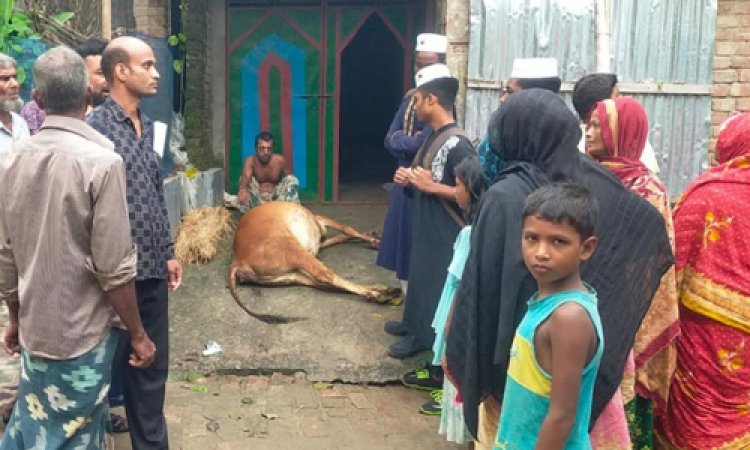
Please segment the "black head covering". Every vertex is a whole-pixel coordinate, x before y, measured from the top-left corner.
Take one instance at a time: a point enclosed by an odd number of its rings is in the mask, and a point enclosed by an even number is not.
[[[543,89],[550,91],[554,93],[559,93],[561,87],[562,81],[560,77],[547,77],[543,78],[517,78],[518,83],[524,90],[536,88]]]
[[[556,181],[562,178],[578,178],[582,169],[577,147],[581,132],[576,120],[559,97],[547,90],[535,89],[525,89],[510,96],[499,109],[495,111],[490,119],[488,133],[489,144],[492,150],[509,163],[524,164],[525,170],[536,172],[540,170]]]
[[[493,150],[508,161],[508,167],[500,173],[496,182],[484,195],[472,231],[471,248],[457,293],[447,341],[446,360],[447,372],[458,388],[464,403],[464,413],[469,431],[476,436],[479,403],[489,395],[501,400],[504,388],[510,349],[516,329],[526,309],[526,302],[537,289],[536,283],[525,267],[521,252],[522,203],[526,196],[540,186],[553,181],[568,180],[583,184],[596,196],[600,206],[600,219],[595,232],[600,242],[591,260],[582,267],[582,278],[597,290],[605,340],[605,349],[596,382],[592,410],[592,425],[619,386],[627,356],[633,345],[635,334],[649,306],[662,275],[674,262],[661,214],[644,200],[628,191],[615,177],[576,150],[580,132],[576,119],[558,96],[545,90],[533,89],[514,94],[491,117],[488,134]]]

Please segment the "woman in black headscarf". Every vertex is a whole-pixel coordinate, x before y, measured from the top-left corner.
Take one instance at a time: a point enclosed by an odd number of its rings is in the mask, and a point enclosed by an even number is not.
[[[635,333],[648,308],[662,275],[674,262],[662,216],[651,205],[626,189],[615,177],[577,151],[580,133],[576,118],[557,95],[541,89],[529,89],[513,95],[492,115],[488,131],[491,149],[509,164],[482,198],[471,236],[471,249],[456,297],[447,343],[445,366],[462,397],[467,425],[472,435],[477,436],[479,403],[491,396],[501,402],[512,339],[536,284],[524,265],[521,253],[521,208],[526,196],[540,186],[555,181],[567,180],[583,184],[597,197],[601,211],[596,233],[599,245],[592,259],[582,267],[582,278],[597,290],[605,338],[605,351],[597,378],[592,409],[592,425],[619,386],[628,353],[632,347]]]

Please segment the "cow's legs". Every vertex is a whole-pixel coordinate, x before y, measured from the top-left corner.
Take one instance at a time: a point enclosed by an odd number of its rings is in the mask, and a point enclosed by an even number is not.
[[[320,245],[319,249],[323,249],[334,245],[354,239],[354,237],[349,235],[344,234],[340,234],[335,236],[326,238]]]
[[[316,215],[315,218],[323,227],[329,227],[338,231],[348,236],[362,240],[377,248],[380,242],[378,238],[362,233],[351,227],[342,224],[334,220],[324,216]],[[343,241],[338,241],[328,245],[330,246]]]
[[[315,287],[325,289],[340,290],[358,295],[379,303],[385,303],[400,295],[400,289],[391,289],[382,285],[361,285],[347,280],[337,275],[319,260],[310,254],[305,253],[300,259],[297,266],[298,274],[308,279],[311,284],[303,283]]]
[[[296,272],[286,274],[277,276],[266,276],[256,277],[255,282],[257,284],[271,286],[286,286],[301,285],[313,287],[321,287],[316,282],[304,273]]]

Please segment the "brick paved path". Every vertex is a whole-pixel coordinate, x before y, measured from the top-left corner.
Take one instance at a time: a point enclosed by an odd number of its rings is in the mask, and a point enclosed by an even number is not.
[[[170,447],[174,449],[197,450],[225,449],[280,450],[294,449],[321,450],[417,450],[421,449],[456,450],[464,447],[447,443],[437,432],[439,418],[418,414],[418,407],[429,399],[428,394],[396,385],[378,386],[313,384],[300,377],[294,377],[275,374],[271,377],[261,376],[238,377],[230,376],[213,377],[193,383],[172,381],[168,385],[166,414],[169,426]],[[126,435],[118,435],[116,449],[130,448]]]

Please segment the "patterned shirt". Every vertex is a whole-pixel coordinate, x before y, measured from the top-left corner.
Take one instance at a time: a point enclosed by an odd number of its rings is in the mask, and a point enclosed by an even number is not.
[[[94,110],[87,119],[88,123],[114,143],[115,151],[123,157],[126,167],[127,199],[131,233],[138,250],[138,280],[153,279],[167,279],[166,261],[173,258],[173,248],[163,188],[163,179],[161,161],[159,156],[153,147],[154,131],[153,123],[139,108],[138,113],[141,121],[142,131],[141,138],[137,136],[133,122],[119,105],[111,98],[107,98],[105,102]]]
[[[46,117],[46,114],[33,99],[25,104],[21,110],[20,114],[28,126],[29,131],[31,135],[36,134],[40,129]]]

